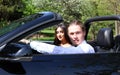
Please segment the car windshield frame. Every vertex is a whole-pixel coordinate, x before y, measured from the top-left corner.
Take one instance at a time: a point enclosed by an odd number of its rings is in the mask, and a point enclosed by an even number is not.
[[[14,30],[19,27],[33,20],[42,16],[44,15],[42,14],[32,14],[34,15],[27,16],[23,18],[21,18],[17,20],[11,21],[13,22],[8,23],[8,25],[5,25],[0,28],[0,36],[1,36],[9,32]]]

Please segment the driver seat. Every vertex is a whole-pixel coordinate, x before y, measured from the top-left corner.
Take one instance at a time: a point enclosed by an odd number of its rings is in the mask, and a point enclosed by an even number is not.
[[[113,36],[113,32],[111,28],[103,28],[99,30],[96,40],[96,43],[97,45],[95,49],[96,49],[96,52],[108,52],[113,51],[114,40]]]

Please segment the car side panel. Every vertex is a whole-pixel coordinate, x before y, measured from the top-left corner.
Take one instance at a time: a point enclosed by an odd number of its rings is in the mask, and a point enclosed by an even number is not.
[[[104,74],[104,75],[108,74],[106,75],[116,74],[120,74],[120,54],[118,53],[101,53],[99,54],[83,54],[67,55],[37,55],[33,56],[32,60],[30,61],[13,61],[8,64],[8,65],[14,65],[15,63],[17,67],[14,66],[15,69],[11,66],[12,67],[8,69],[13,69],[12,72],[12,73],[9,74],[16,73],[15,70],[16,72],[16,68],[18,72],[17,73],[23,74],[28,75],[79,75],[84,74],[91,75],[95,74],[96,75]],[[19,67],[19,69],[17,69],[17,68]],[[1,70],[0,72],[1,74]],[[8,72],[7,70],[6,72]]]

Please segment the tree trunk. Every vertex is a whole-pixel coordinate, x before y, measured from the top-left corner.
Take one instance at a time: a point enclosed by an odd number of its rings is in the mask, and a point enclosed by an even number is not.
[[[115,32],[116,35],[120,34],[120,22],[119,21],[115,21],[115,30],[116,34]]]

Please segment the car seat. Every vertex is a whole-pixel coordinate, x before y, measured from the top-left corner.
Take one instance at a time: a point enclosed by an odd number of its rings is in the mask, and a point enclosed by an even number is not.
[[[116,52],[120,51],[120,35],[117,35],[115,38],[115,43],[114,48],[115,52]]]
[[[113,37],[113,32],[111,28],[104,28],[100,29],[97,35],[96,42],[97,45],[95,49],[96,49],[97,52],[106,52],[113,51],[114,40]]]

